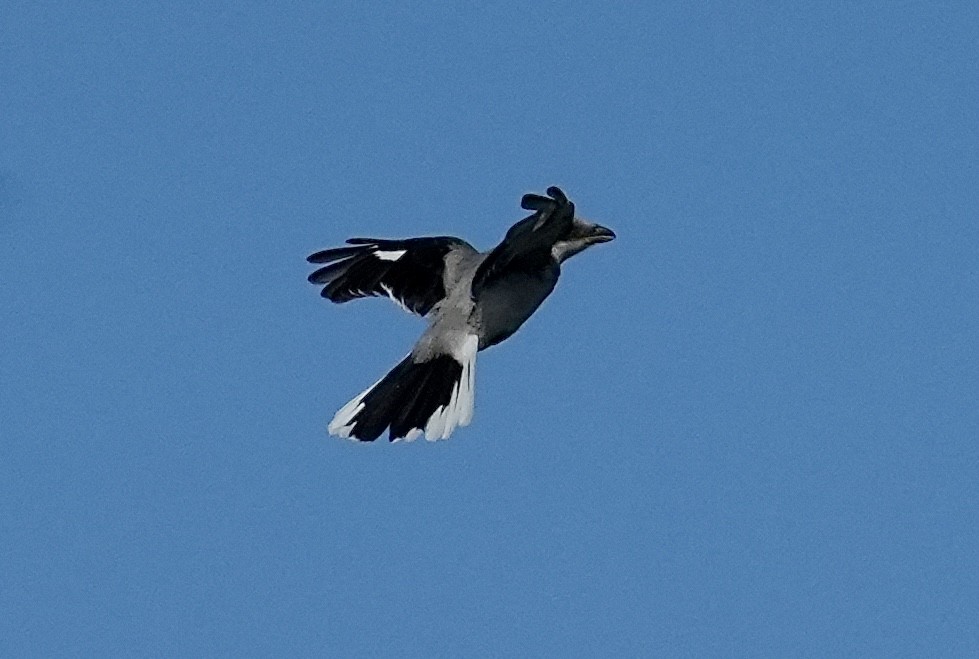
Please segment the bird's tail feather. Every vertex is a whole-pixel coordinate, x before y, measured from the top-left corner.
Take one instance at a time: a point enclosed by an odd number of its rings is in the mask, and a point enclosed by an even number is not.
[[[462,364],[452,355],[439,355],[427,361],[415,363],[410,354],[386,375],[339,410],[329,425],[329,432],[334,435],[362,441],[374,441],[388,428],[391,441],[402,439],[413,440],[424,432],[428,440],[444,439],[449,437],[456,427],[468,425],[472,417],[474,400],[475,350],[464,354]]]

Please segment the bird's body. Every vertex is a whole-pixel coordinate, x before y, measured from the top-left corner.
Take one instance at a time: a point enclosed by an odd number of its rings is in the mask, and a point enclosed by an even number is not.
[[[560,274],[561,262],[591,245],[615,238],[610,230],[574,217],[574,206],[557,187],[550,187],[547,196],[524,195],[522,206],[536,213],[512,226],[499,246],[482,254],[463,240],[448,236],[399,240],[357,238],[348,240],[348,246],[316,252],[307,259],[312,263],[327,264],[308,276],[311,283],[323,286],[322,296],[339,303],[366,296],[386,295],[408,311],[429,317],[429,324],[409,355],[393,370],[338,411],[328,429],[332,434],[370,442],[389,429],[390,440],[413,439],[423,433],[430,440],[447,438],[457,426],[467,426],[472,417],[476,353],[512,336],[554,289]]]

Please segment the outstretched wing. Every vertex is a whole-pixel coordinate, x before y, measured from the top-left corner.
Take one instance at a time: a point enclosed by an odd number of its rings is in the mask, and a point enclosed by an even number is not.
[[[362,238],[347,239],[348,246],[320,251],[309,256],[306,261],[316,264],[329,264],[314,271],[308,278],[311,283],[324,286],[320,295],[338,304],[367,296],[387,296],[409,311],[424,317],[446,294],[443,281],[446,255],[455,249],[476,254],[475,249],[465,241],[454,237],[442,236],[397,240]]]
[[[574,218],[575,208],[560,188],[552,186],[547,189],[548,197],[526,193],[521,200],[522,209],[536,211],[532,215],[512,226],[501,243],[495,248],[480,265],[474,277],[473,284],[474,294],[504,274],[516,271],[535,271],[543,267],[552,259],[551,252],[553,245],[570,231]]]

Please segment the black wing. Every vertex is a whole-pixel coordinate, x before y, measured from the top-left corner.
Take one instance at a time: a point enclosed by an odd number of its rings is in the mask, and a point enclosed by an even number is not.
[[[475,294],[496,279],[512,271],[534,271],[547,267],[552,259],[551,250],[555,243],[570,232],[576,209],[560,188],[553,186],[547,189],[548,197],[532,194],[523,195],[520,206],[526,210],[532,210],[536,212],[511,227],[504,239],[487,257],[480,265],[474,277],[473,290]]]
[[[453,250],[465,250],[475,254],[475,249],[465,241],[453,237],[444,236],[397,240],[362,238],[352,238],[347,241],[349,246],[320,251],[309,256],[306,261],[316,264],[329,264],[313,272],[308,278],[311,283],[324,286],[320,295],[334,302],[341,303],[368,296],[387,296],[409,311],[424,316],[446,295],[443,280],[446,255]]]

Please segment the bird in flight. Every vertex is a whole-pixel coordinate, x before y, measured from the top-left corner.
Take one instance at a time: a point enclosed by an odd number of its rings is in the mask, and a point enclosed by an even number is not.
[[[409,354],[387,374],[341,408],[327,427],[332,435],[363,441],[374,441],[388,429],[390,441],[412,440],[424,434],[427,440],[447,439],[457,427],[469,425],[473,414],[476,353],[511,337],[555,288],[563,262],[592,245],[611,241],[616,237],[612,230],[575,216],[575,207],[559,187],[548,187],[547,196],[525,194],[520,207],[533,213],[510,227],[501,243],[488,252],[480,252],[464,240],[448,236],[411,238],[400,240],[360,238],[347,239],[347,246],[315,252],[306,259],[312,264],[323,265],[307,277],[310,282],[322,287],[321,295],[337,304],[368,296],[386,296],[411,313],[429,317],[429,325]]]

